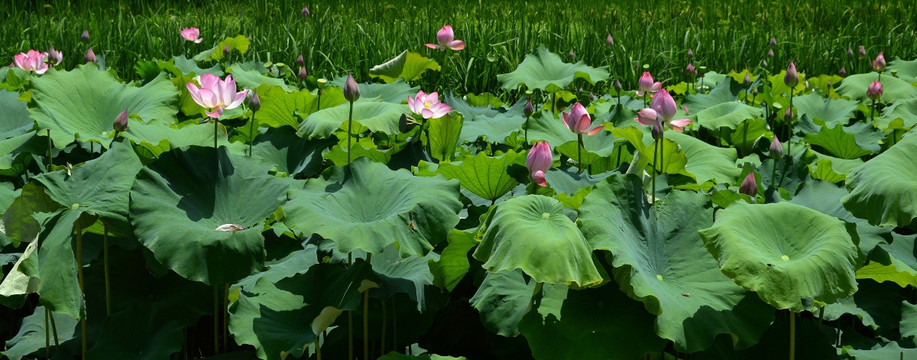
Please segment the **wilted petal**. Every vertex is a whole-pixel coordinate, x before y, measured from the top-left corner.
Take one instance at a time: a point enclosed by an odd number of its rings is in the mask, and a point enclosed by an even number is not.
[[[463,41],[459,40],[454,40],[449,43],[448,46],[451,49],[457,51],[463,50],[465,48],[465,44]]]

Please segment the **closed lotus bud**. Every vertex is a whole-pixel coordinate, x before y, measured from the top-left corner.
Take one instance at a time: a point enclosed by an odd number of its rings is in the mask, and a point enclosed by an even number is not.
[[[528,99],[527,103],[526,104],[523,109],[523,113],[525,117],[530,117],[534,112],[534,107],[531,99]]]
[[[776,41],[775,37],[771,37],[769,41],[769,46],[772,47],[776,46],[777,45],[777,41]]]
[[[544,175],[544,173],[552,167],[553,157],[549,144],[543,140],[533,145],[526,157],[526,165],[531,175],[533,182],[540,186],[547,186]]]
[[[622,86],[619,80],[617,78],[614,83],[614,87],[616,91],[617,92],[621,92],[622,88]]]
[[[775,135],[770,145],[769,150],[771,157],[778,159],[782,158],[784,154],[783,148],[777,136]]]
[[[842,66],[839,71],[839,76],[844,77],[848,76],[847,75],[847,71],[845,67],[843,66]]]
[[[883,88],[882,84],[878,81],[875,81],[868,87],[867,92],[867,97],[873,100],[877,100],[878,99],[882,96],[883,92]]]
[[[792,88],[796,86],[799,82],[799,78],[797,70],[795,64],[791,61],[786,71],[784,81],[787,86]]]
[[[606,46],[613,47],[614,45],[614,41],[612,36],[609,32],[609,34],[607,34],[606,40],[605,42]]]
[[[572,58],[570,59],[575,59],[575,54],[572,49],[568,52],[568,57]]]
[[[789,123],[790,122],[794,119],[793,113],[791,108],[788,107],[785,112],[784,114],[784,118],[785,122]]]
[[[757,194],[757,185],[753,170],[751,173],[750,171],[741,184],[739,190],[740,193],[747,195],[754,198]]]
[[[224,48],[222,49],[224,56],[228,55],[230,52],[231,51],[228,45],[224,45]]]
[[[344,91],[344,98],[350,102],[354,102],[358,100],[360,96],[359,88],[357,84],[351,74],[349,73],[345,82]]]
[[[754,88],[753,88],[752,92],[753,96],[757,96],[758,94],[758,88],[756,87]]]
[[[664,129],[661,121],[657,117],[656,121],[653,123],[652,132],[652,136],[654,140],[658,140],[662,138],[663,136]]]
[[[773,49],[769,49],[767,55],[768,57],[773,58],[775,55]]]
[[[86,54],[84,58],[84,64],[87,63],[91,63],[89,62],[95,63],[97,62],[97,58],[92,48],[90,47]]]
[[[305,67],[300,67],[298,73],[298,77],[301,81],[305,81],[308,75],[307,71]]]
[[[762,67],[767,67],[768,65],[767,61],[765,60],[767,59],[763,59],[762,62]]]
[[[859,46],[858,54],[858,58],[862,58],[866,56],[866,51],[864,46],[862,45]]]
[[[261,103],[259,95],[255,91],[251,91],[252,95],[248,102],[248,105],[250,109],[254,112],[254,111],[258,111],[260,109]]]
[[[685,69],[685,73],[692,76],[697,75],[697,70],[693,63],[689,63],[686,67]]]
[[[643,91],[650,91],[653,87],[654,81],[652,75],[648,72],[644,72],[641,76],[638,81],[638,88]]]
[[[310,16],[310,12],[308,8],[309,7],[304,6],[301,12],[302,17],[306,17]]]
[[[113,129],[117,132],[123,132],[128,130],[128,112],[126,109],[118,115],[113,123]]]
[[[886,61],[884,57],[883,53],[880,52],[872,64],[874,69],[879,72],[883,71],[886,67]]]
[[[90,39],[88,29],[84,29],[80,37],[81,42],[89,44],[88,43]]]
[[[299,67],[303,67],[304,65],[304,59],[302,54],[300,54],[297,58],[295,62],[295,64]]]
[[[688,49],[686,55],[688,59],[689,59],[693,58],[694,54],[692,50],[693,49]]]
[[[746,88],[750,87],[751,83],[750,75],[747,73],[746,73],[743,80],[743,84]]]
[[[848,47],[847,54],[846,52],[847,56],[851,57],[855,54],[854,53],[852,49],[852,47]]]

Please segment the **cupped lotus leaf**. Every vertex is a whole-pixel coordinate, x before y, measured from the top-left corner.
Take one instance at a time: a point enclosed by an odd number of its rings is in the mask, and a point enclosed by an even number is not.
[[[917,136],[906,136],[900,141],[889,149],[850,172],[847,177],[846,186],[850,193],[841,200],[846,208],[855,216],[868,220],[870,224],[877,225],[904,226],[910,224],[917,215],[917,182],[913,181],[917,176],[917,164],[913,160],[917,154]]]
[[[796,95],[801,94],[806,90],[806,76],[802,72],[798,72],[798,82],[796,86],[791,89],[785,82],[786,70],[781,70],[780,72],[766,77],[769,81],[771,88],[770,94],[773,96],[785,95],[789,95],[792,89],[792,94]]]
[[[503,106],[503,101],[499,97],[495,95],[490,93],[485,92],[480,94],[469,93],[464,96],[468,99],[468,103],[473,106],[490,106],[494,108],[499,108]]]
[[[252,150],[253,156],[274,164],[276,171],[291,175],[303,173],[306,177],[313,177],[320,173],[322,165],[322,152],[334,145],[334,141],[329,139],[319,139],[307,140],[297,136],[293,127],[286,126],[277,128],[271,128],[256,138]]]
[[[803,129],[816,134],[821,123],[833,127],[837,125],[847,125],[853,112],[857,109],[859,102],[853,100],[841,99],[827,99],[815,93],[811,93],[794,97],[793,104],[797,112],[801,124],[808,122],[808,126]]]
[[[467,155],[456,162],[439,164],[435,172],[442,175],[447,179],[458,179],[462,187],[487,200],[495,201],[507,193],[520,183],[510,175],[509,167],[515,165],[524,166],[524,156],[511,150],[505,154],[495,157],[488,156],[485,152],[480,152],[475,155]]]
[[[552,53],[544,46],[540,45],[536,51],[527,55],[523,61],[513,72],[497,75],[497,79],[504,89],[513,90],[524,84],[528,89],[540,89],[549,92],[556,92],[566,87],[576,79],[581,78],[592,84],[607,80],[609,73],[605,68],[593,68],[580,61],[574,64],[566,63],[562,61],[559,55]]]
[[[712,130],[719,130],[719,128],[724,127],[734,130],[736,130],[743,121],[754,118],[761,117],[764,109],[750,106],[740,102],[726,102],[714,105],[697,112],[692,116],[696,119],[699,126]]]
[[[463,123],[459,142],[472,142],[482,137],[489,142],[501,142],[515,132],[521,132],[525,119],[522,112],[526,102],[521,99],[509,108],[493,108],[489,106],[474,106],[448,92],[443,96],[443,101],[452,107],[454,111],[461,113],[463,117]]]
[[[696,230],[712,225],[713,212],[705,195],[687,191],[675,191],[657,201],[655,208],[646,202],[642,182],[634,175],[613,175],[598,185],[586,198],[581,207],[583,232],[594,249],[609,251],[613,256],[614,276],[624,292],[643,303],[647,311],[657,316],[655,325],[657,336],[674,341],[679,351],[694,352],[709,348],[717,334],[734,334],[739,340],[739,347],[746,347],[755,343],[773,318],[766,305],[759,301],[747,301],[745,305],[738,307],[748,292],[721,273],[714,258],[705,251]]]
[[[400,104],[406,102],[409,96],[415,97],[420,88],[417,86],[413,86],[401,80],[398,80],[393,82],[384,84],[374,83],[357,83],[360,93],[360,99],[376,99],[380,101]],[[336,89],[344,89],[347,76],[341,76],[328,83]],[[322,91],[327,91],[327,87]],[[342,100],[346,103],[346,98]]]
[[[19,93],[8,91],[4,89],[0,89],[0,111],[3,115],[4,121],[0,122],[0,139],[6,139],[15,136],[24,134],[28,132],[34,127],[34,121],[29,116],[29,112],[27,108],[27,102],[19,101]]]
[[[353,122],[359,123],[353,126],[363,125],[373,132],[382,132],[390,135],[400,133],[399,122],[400,116],[411,113],[406,105],[387,102],[363,100],[353,103]],[[326,138],[343,126],[346,127],[350,110],[350,103],[345,103],[334,107],[323,109],[313,113],[299,124],[298,135],[309,138]]]
[[[108,136],[113,130],[113,122],[122,111],[127,110],[128,114],[135,114],[148,122],[173,123],[176,113],[174,105],[178,99],[178,91],[163,73],[140,88],[119,82],[111,73],[99,70],[95,65],[82,65],[71,71],[54,71],[32,80],[36,108],[28,110],[40,129],[50,129],[54,146],[61,149],[75,140],[100,142],[103,147],[108,147],[110,140]]]
[[[397,141],[389,148],[380,149],[373,141],[371,137],[364,137],[353,143],[350,155],[353,159],[364,157],[370,159],[375,162],[385,164],[389,163],[392,158],[410,144],[403,141]],[[338,145],[333,146],[330,150],[324,154],[324,158],[330,161],[336,166],[346,166],[348,163],[348,153],[345,147],[346,145],[339,142]],[[314,141],[317,139],[312,139],[308,141]],[[346,143],[346,139],[341,141]]]
[[[300,125],[295,115],[298,113],[304,116],[309,113],[316,111],[318,108],[316,101],[317,95],[314,95],[307,90],[301,90],[289,92],[283,87],[274,85],[263,85],[254,90],[258,93],[261,103],[261,108],[253,114],[258,124],[271,127],[290,126],[296,128]]]
[[[720,82],[707,94],[700,93],[694,94],[686,94],[682,104],[688,108],[690,114],[696,114],[705,109],[718,105],[722,103],[735,102],[739,93],[745,89],[739,84],[731,80],[731,78],[727,78]]]
[[[247,52],[252,41],[247,36],[241,35],[237,35],[233,37],[227,37],[223,40],[219,42],[212,52],[209,58],[211,60],[221,60],[228,54],[224,54],[227,48],[230,51],[238,51],[243,54]]]
[[[213,123],[206,123],[200,124],[196,123],[186,124],[182,127],[155,122],[131,121],[129,131],[119,134],[127,138],[157,156],[163,152],[176,148],[191,146],[213,146]],[[229,144],[225,136],[226,128],[221,124],[218,139],[221,146]]]
[[[880,243],[885,243],[892,236],[893,227],[882,227],[870,225],[867,221],[855,217],[842,205],[841,200],[849,192],[842,186],[838,186],[832,183],[823,181],[806,181],[800,186],[790,202],[807,207],[828,215],[836,217],[849,223],[855,223],[859,241],[859,245],[862,252],[868,254]],[[913,273],[917,276],[917,270]]]
[[[45,312],[47,307],[41,306],[37,306],[32,314],[23,318],[18,333],[6,342],[4,349],[0,354],[11,360],[20,360],[40,350],[45,348],[45,337],[50,331],[44,327],[47,321]],[[78,328],[78,320],[64,314],[52,312],[57,331],[57,338],[61,344],[76,337],[76,333]]]
[[[877,344],[871,349],[860,349],[844,348],[841,352],[849,357],[849,359],[860,360],[876,360],[901,359],[909,359],[917,357],[917,349],[912,348],[902,347],[896,342],[890,342],[885,344]]]
[[[491,272],[520,269],[536,281],[549,284],[575,284],[581,287],[596,285],[602,282],[602,278],[595,266],[591,250],[587,241],[571,219],[565,215],[563,207],[557,200],[542,195],[528,195],[508,200],[499,205],[486,220],[487,229],[480,244],[473,255],[477,260],[484,262],[483,267]]]
[[[470,300],[471,305],[479,312],[482,324],[490,331],[500,336],[511,337],[518,335],[518,324],[530,310],[536,282],[531,279],[527,280],[521,271],[502,270],[497,272],[488,273],[474,295]]]
[[[718,260],[721,271],[742,287],[756,292],[762,299],[778,309],[789,309],[795,312],[806,310],[808,301],[815,300],[830,304],[856,292],[855,270],[860,260],[859,250],[841,220],[802,206],[789,203],[776,203],[760,205],[752,205],[739,202],[717,213],[714,226],[699,231],[707,250]]]
[[[379,78],[388,83],[392,83],[400,79],[407,81],[413,81],[419,79],[422,74],[427,70],[440,71],[440,65],[434,60],[424,57],[417,53],[411,52],[406,50],[394,58],[382,64],[372,67],[369,71],[370,76],[374,78]]]
[[[838,125],[833,128],[826,126],[821,127],[820,131],[815,135],[810,134],[805,136],[805,141],[810,144],[819,146],[830,154],[845,159],[856,159],[873,153],[870,151],[859,147],[855,139],[855,135],[845,131],[843,126]]]
[[[692,136],[673,131],[665,132],[665,138],[672,140],[679,145],[680,150],[684,152],[687,162],[684,169],[693,175],[698,184],[711,180],[717,183],[734,183],[742,170],[734,165],[738,156],[736,150],[732,148],[722,148],[710,145]]]
[[[443,240],[459,221],[458,213],[461,208],[458,183],[440,178],[416,177],[406,170],[392,171],[383,164],[375,163],[365,158],[358,158],[349,166],[331,168],[325,171],[320,178],[308,181],[303,188],[291,190],[291,200],[284,206],[285,222],[290,228],[305,234],[317,234],[336,243],[340,251],[345,253],[358,249],[373,253],[380,253],[385,246],[396,243],[403,257],[423,255],[429,252],[433,245]]]
[[[165,153],[138,174],[131,190],[130,218],[134,233],[141,243],[151,251],[157,260],[185,278],[210,284],[222,284],[235,282],[262,267],[265,258],[264,239],[261,233],[266,218],[272,215],[286,199],[287,182],[267,175],[268,165],[253,159],[229,154],[225,147],[218,148],[190,147]]]
[[[175,74],[176,76],[188,74],[202,75],[205,74],[211,74],[222,78],[225,75],[220,64],[215,64],[209,68],[201,68],[197,62],[184,56],[172,56],[172,65],[182,73],[178,74]],[[160,67],[162,67],[162,62],[160,62]]]
[[[882,85],[884,90],[880,99],[882,102],[889,103],[912,98],[917,97],[917,88],[906,81],[888,75],[880,77],[878,73],[874,72],[852,75],[844,79],[837,88],[837,93],[854,100],[869,100],[867,94],[867,90],[874,81],[879,81]]]

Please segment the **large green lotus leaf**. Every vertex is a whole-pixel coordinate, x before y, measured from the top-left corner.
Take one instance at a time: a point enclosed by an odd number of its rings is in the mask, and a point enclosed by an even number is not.
[[[529,126],[528,135],[529,142],[533,143],[537,141],[547,141],[553,148],[563,144],[571,142],[576,142],[578,139],[577,135],[568,129],[560,119],[556,118],[549,112],[537,112],[530,117],[528,125]],[[583,137],[585,143],[585,139],[588,135]]]
[[[218,148],[190,147],[165,153],[138,174],[131,190],[130,217],[135,235],[144,246],[151,250],[157,260],[185,278],[210,284],[222,284],[235,282],[262,267],[265,258],[264,239],[261,233],[265,221],[286,199],[287,182],[267,174],[267,165],[254,159],[229,154],[225,147]]]
[[[43,187],[35,182],[28,182],[22,188],[20,194],[5,211],[0,221],[3,233],[12,240],[12,244],[17,247],[23,242],[32,242],[38,235],[42,229],[40,224],[32,215],[36,213],[42,213],[53,212],[62,207],[48,196]]]
[[[543,314],[531,310],[519,323],[519,330],[527,339],[535,358],[540,359],[574,360],[599,359],[639,359],[648,353],[657,353],[665,347],[666,341],[656,336],[652,327],[652,317],[642,309],[641,304],[628,298],[610,283],[598,288],[569,292],[559,314]]]
[[[453,229],[448,236],[448,245],[444,248],[438,261],[429,263],[430,269],[434,276],[434,284],[444,288],[449,291],[452,291],[470,270],[470,263],[467,256],[469,251],[477,244],[475,240],[475,233],[457,230]]]
[[[17,254],[19,257],[2,279],[0,283],[0,305],[13,309],[18,309],[24,305],[26,296],[37,291],[40,279],[27,276],[21,271],[20,266],[23,261],[31,257],[38,245],[38,241],[33,241],[28,244],[21,254]]]
[[[513,72],[497,75],[497,79],[504,89],[513,90],[524,84],[528,89],[540,89],[549,92],[556,92],[566,87],[577,78],[581,78],[593,84],[599,81],[607,80],[609,73],[605,68],[594,68],[580,62],[573,64],[563,62],[558,54],[551,53],[545,46],[541,45],[536,51],[527,55],[523,61]]]
[[[845,159],[857,159],[863,156],[872,154],[872,152],[858,146],[855,139],[855,135],[844,131],[843,126],[838,125],[833,128],[826,126],[821,127],[817,135],[808,134],[804,140],[810,144],[819,146],[832,155]]]
[[[875,119],[875,126],[882,130],[895,129],[908,129],[917,124],[917,98],[913,98],[896,101],[885,108],[882,116]]]
[[[773,319],[765,304],[753,301],[740,308],[736,307],[746,296],[747,291],[735,284],[720,272],[716,260],[705,251],[696,230],[712,225],[713,212],[705,195],[692,192],[676,191],[657,201],[655,209],[646,202],[642,182],[634,175],[613,175],[600,184],[586,197],[581,207],[583,232],[594,249],[610,251],[613,256],[614,276],[624,291],[633,298],[642,302],[649,312],[656,315],[656,332],[660,337],[674,341],[680,351],[694,352],[709,348],[717,334],[734,334],[739,340],[740,348],[753,345]]]
[[[201,68],[197,62],[183,55],[181,56],[173,56],[169,62],[159,61],[158,64],[163,69],[172,71],[175,76],[179,76],[188,74],[201,75],[209,73],[222,78],[224,75],[221,64],[215,64],[209,68]],[[181,72],[176,74],[176,73],[164,65],[170,65]]]
[[[859,290],[852,296],[840,299],[835,303],[825,305],[823,319],[827,321],[834,321],[840,319],[842,315],[849,314],[858,318],[863,325],[879,331],[884,337],[897,337],[897,330],[902,313],[901,304],[904,299],[899,287],[895,284],[881,283],[870,280],[859,280],[858,284]]]
[[[870,225],[867,221],[855,217],[842,205],[841,198],[848,194],[847,190],[832,183],[823,181],[806,181],[800,187],[790,202],[807,207],[825,214],[836,217],[847,222],[856,224],[856,229],[859,239],[859,245],[862,252],[868,254],[878,245],[886,242],[892,231],[893,227],[882,227]]]
[[[318,248],[314,245],[309,244],[304,249],[294,251],[283,258],[265,262],[267,270],[255,273],[241,280],[233,285],[233,291],[245,289],[251,289],[255,288],[257,281],[264,278],[273,283],[300,274],[304,274],[312,266],[319,263],[317,255]]]
[[[734,165],[737,158],[737,153],[735,149],[731,148],[722,148],[710,145],[694,137],[673,131],[665,132],[665,137],[676,142],[684,153],[687,159],[685,170],[694,175],[696,182],[700,184],[712,179],[715,183],[734,183],[739,175],[741,175],[741,169]]]
[[[353,143],[352,148],[351,155],[353,159],[364,157],[370,159],[375,162],[385,164],[389,163],[391,159],[410,144],[404,141],[395,141],[390,148],[381,149],[374,143],[372,138],[368,137],[364,137]],[[336,166],[346,166],[348,162],[348,154],[341,142],[346,143],[346,138],[324,154],[324,158],[330,161]],[[314,141],[317,139],[312,139],[309,141]]]
[[[433,245],[443,240],[459,221],[458,213],[461,208],[458,183],[440,178],[416,177],[404,170],[392,171],[383,164],[375,163],[365,158],[358,158],[349,166],[331,168],[325,171],[320,178],[308,181],[303,188],[291,190],[291,200],[284,206],[285,222],[289,227],[305,234],[317,234],[336,243],[341,251],[345,253],[357,249],[376,254],[389,244],[396,243],[403,257],[423,255],[430,251]]]
[[[379,295],[385,299],[389,299],[397,293],[407,294],[411,301],[417,304],[419,311],[426,308],[424,293],[426,285],[433,285],[434,277],[429,264],[436,257],[434,253],[430,253],[422,257],[417,256],[402,258],[397,248],[393,245],[389,245],[380,253],[372,257],[370,261],[373,270],[379,277]]]
[[[613,173],[609,172],[593,175],[583,172],[576,172],[575,168],[567,167],[562,168],[553,168],[545,173],[546,180],[550,187],[558,192],[570,195],[575,194],[582,189],[590,187],[602,181]]]
[[[846,186],[850,193],[842,199],[844,206],[855,216],[868,220],[870,224],[878,225],[905,226],[911,223],[917,215],[917,182],[913,181],[917,176],[917,164],[913,160],[917,155],[917,136],[907,136],[886,151],[853,170],[847,177]]]
[[[113,122],[120,113],[125,110],[130,114],[135,114],[148,122],[172,123],[177,111],[174,106],[178,98],[178,91],[163,73],[140,88],[121,83],[108,72],[101,71],[94,65],[82,65],[71,71],[55,71],[32,80],[34,94],[35,108],[29,110],[39,127],[51,129],[51,137],[55,147],[62,149],[76,139],[83,141],[97,141],[107,148],[110,141],[108,135],[113,129]]]
[[[658,155],[663,164],[661,169],[663,173],[674,174],[681,174],[692,177],[694,175],[687,172],[686,167],[688,159],[678,143],[670,139],[669,133],[675,133],[671,131],[664,132],[664,137],[661,142],[662,148]],[[653,139],[647,129],[639,129],[633,126],[624,128],[616,128],[611,132],[617,137],[625,138],[639,152],[647,159],[652,159],[654,152]],[[648,162],[646,173],[652,172],[652,162]],[[659,163],[655,166],[659,167]]]
[[[903,288],[909,285],[917,286],[917,255],[915,255],[915,239],[913,235],[906,236],[892,233],[892,241],[879,244],[870,254],[871,263],[857,270],[857,279],[872,279],[880,282],[891,281]]]
[[[304,115],[316,111],[317,107],[315,100],[317,96],[312,94],[307,90],[302,90],[287,92],[284,87],[278,86],[270,86],[264,85],[255,90],[258,94],[261,101],[261,108],[254,115],[258,125],[263,125],[271,127],[281,127],[285,125],[296,128],[300,125],[295,115],[299,114]]]
[[[444,97],[443,101],[451,106],[455,110],[463,115],[463,123],[459,142],[472,142],[482,137],[489,142],[501,142],[515,132],[520,132],[525,121],[522,111],[526,103],[522,99],[508,109],[502,107],[497,109],[487,106],[473,106],[448,92]]]
[[[825,98],[813,92],[809,94],[794,97],[793,104],[800,119],[800,123],[804,130],[813,133],[817,133],[821,124],[827,125],[832,127],[838,125],[847,125],[853,112],[857,109],[859,102],[853,100],[841,99],[831,99]]]
[[[459,114],[451,113],[442,117],[428,120],[430,125],[428,129],[431,155],[436,159],[447,162],[452,160],[462,132],[464,118]]]
[[[728,208],[718,212],[714,226],[699,231],[707,249],[719,262],[720,270],[741,286],[756,292],[762,299],[778,309],[789,309],[796,312],[806,309],[808,302],[814,299],[826,303],[830,303],[853,294],[857,289],[854,272],[859,263],[859,250],[847,231],[843,221],[802,206],[788,203],[754,205],[738,202]]]
[[[693,115],[697,120],[699,126],[712,130],[717,130],[722,127],[726,127],[733,130],[737,129],[739,124],[746,120],[759,117],[763,114],[763,109],[750,106],[740,102],[726,102],[708,107],[698,112]]]
[[[358,83],[361,99],[374,99],[385,102],[389,102],[399,104],[406,102],[409,96],[415,97],[420,88],[417,86],[413,86],[401,80],[398,80],[391,83],[382,84],[378,83]],[[334,89],[343,89],[346,82],[346,76],[341,76],[328,83],[336,87]],[[342,103],[347,101],[342,98]]]
[[[905,81],[913,83],[913,82],[917,82],[917,59],[913,60],[904,60],[900,58],[898,58],[888,63],[887,71],[889,72],[895,71],[897,77]]]
[[[527,280],[521,271],[502,270],[497,272],[488,273],[474,295],[470,300],[471,304],[480,314],[482,324],[490,331],[500,336],[511,337],[518,335],[518,324],[529,311],[532,304],[533,292],[537,283],[531,279]]]
[[[872,152],[877,153],[881,151],[880,143],[885,142],[886,134],[871,124],[864,122],[856,122],[852,124],[844,127],[844,131],[853,135],[857,146]]]
[[[760,342],[754,346],[743,350],[734,350],[733,339],[721,337],[717,339],[717,345],[705,352],[691,355],[702,360],[740,359],[751,360],[762,360],[785,359],[789,357],[789,312],[777,312],[776,319],[765,332],[762,336]],[[795,334],[796,359],[817,359],[822,360],[837,359],[837,349],[834,345],[837,329],[818,324],[818,319],[801,315],[796,315]]]
[[[883,94],[880,100],[884,102],[889,103],[912,98],[917,97],[917,88],[906,81],[887,75],[880,78],[878,73],[874,72],[870,73],[851,75],[844,79],[837,88],[837,93],[855,100],[869,100],[866,93],[869,86],[878,79],[883,86]]]
[[[68,315],[74,318],[83,318],[84,313],[84,299],[77,280],[77,265],[72,244],[74,237],[74,224],[80,217],[82,211],[78,209],[65,209],[57,212],[37,217],[42,224],[42,230],[38,238],[40,245],[38,250],[31,256],[23,261],[20,266],[22,273],[32,278],[40,279],[37,291],[40,297],[41,304],[56,312]]]
[[[844,348],[842,351],[843,354],[847,355],[849,359],[862,360],[873,360],[904,359],[911,359],[917,357],[917,349],[911,348],[903,348],[899,346],[897,342],[890,342],[886,344],[878,344],[871,349],[867,350],[863,350]]]
[[[45,328],[46,318],[45,313],[46,307],[42,306],[37,306],[32,314],[23,318],[18,333],[12,338],[6,341],[5,348],[0,354],[11,360],[20,360],[40,350],[45,348],[45,335],[51,331]],[[56,327],[58,339],[61,344],[75,337],[78,327],[78,321],[70,316],[58,313],[52,313]]]
[[[353,103],[353,122],[359,123],[353,126],[363,125],[373,132],[382,132],[390,135],[400,133],[399,120],[403,114],[410,114],[406,105],[377,101],[364,100]],[[334,107],[320,110],[309,115],[299,126],[298,135],[310,138],[325,138],[343,126],[346,127],[350,110],[350,103],[345,103]]]
[[[31,160],[36,159],[32,154],[47,153],[47,138],[37,136],[32,131],[27,133],[14,136],[4,140],[0,140],[0,175],[17,177],[24,171]]]
[[[143,166],[128,140],[120,138],[111,145],[110,149],[99,157],[69,169],[39,175],[34,178],[44,186],[49,196],[60,205],[72,208],[77,207],[90,214],[99,216],[117,233],[130,233],[128,219],[130,189],[136,175]]]
[[[15,136],[24,134],[30,131],[34,125],[34,121],[29,117],[29,113],[27,109],[27,102],[18,101],[19,95],[17,92],[11,92],[4,89],[0,89],[0,111],[3,115],[4,120],[0,124],[0,139],[6,139]]]
[[[538,195],[529,195],[508,200],[499,205],[486,220],[487,229],[480,244],[473,255],[477,260],[484,262],[483,267],[491,272],[520,269],[537,282],[552,284],[575,284],[581,287],[594,285],[603,281],[595,266],[589,245],[572,220],[566,216],[562,205],[552,198]]]
[[[917,336],[917,305],[911,304],[905,300],[901,302],[901,317],[899,325],[901,338],[912,338]]]
[[[582,146],[575,140],[560,144],[554,147],[558,152],[573,159],[577,159],[577,156],[581,156],[582,167],[593,166],[593,171],[599,172],[597,166],[603,162],[611,162],[610,158],[615,155],[615,150],[619,151],[627,146],[620,146],[624,143],[623,139],[618,139],[610,131],[599,131],[598,133],[584,136]],[[607,167],[614,167],[614,165],[610,165]],[[567,132],[573,133],[568,130]]]
[[[690,114],[696,114],[703,110],[723,103],[734,102],[737,100],[737,95],[745,89],[739,84],[731,80],[731,78],[726,78],[720,82],[707,94],[697,93],[699,94],[687,94],[682,102],[689,110]]]
[[[175,148],[191,146],[213,146],[213,123],[191,123],[181,127],[155,122],[147,122],[133,121],[128,131],[121,134],[157,156],[162,153]],[[229,144],[225,136],[225,127],[220,124],[220,133],[218,139],[221,146]]]
[[[239,64],[234,64],[225,70],[230,73],[237,84],[238,89],[255,89],[264,85],[271,86],[278,86],[288,91],[292,91],[296,89],[294,87],[286,84],[283,79],[271,77],[265,75],[266,70],[262,67],[260,68],[253,68],[245,69],[243,65]]]
[[[475,155],[467,155],[457,162],[440,164],[434,173],[443,175],[446,179],[458,179],[462,187],[487,200],[494,201],[500,198],[520,183],[510,176],[509,166],[523,164],[524,156],[511,151],[497,157],[490,157],[484,152],[480,152]]]
[[[786,74],[786,70],[782,70],[778,73],[767,76],[771,87],[770,96],[777,96],[784,95],[789,96],[792,89],[792,94],[797,95],[802,94],[806,88],[806,76],[802,73],[798,73],[799,78],[796,86],[791,89],[784,81]],[[775,98],[774,102],[776,102]]]
[[[434,60],[424,57],[417,53],[411,52],[406,50],[394,58],[382,64],[372,67],[369,71],[370,76],[374,78],[379,78],[388,83],[392,83],[399,79],[407,81],[413,81],[419,79],[422,74],[427,70],[440,71],[440,65]]]
[[[307,140],[297,136],[294,128],[285,126],[277,128],[271,128],[256,137],[252,152],[254,157],[264,160],[274,165],[276,171],[291,175],[303,173],[306,177],[314,177],[320,173],[322,166],[322,152],[326,149],[331,147],[335,142],[329,139],[319,139]]]

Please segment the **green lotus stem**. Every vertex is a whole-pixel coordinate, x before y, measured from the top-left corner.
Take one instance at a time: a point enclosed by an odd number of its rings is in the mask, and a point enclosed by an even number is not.
[[[623,145],[619,144],[616,145],[617,150],[616,165],[615,167],[616,169],[620,167],[621,163],[621,154]]]
[[[94,143],[90,141],[90,157],[93,153],[94,155]]]
[[[555,115],[556,115],[556,91],[552,93],[552,114]]]
[[[873,124],[874,122],[874,117],[876,110],[876,101],[874,98],[872,101],[871,107],[870,120]]]
[[[351,101],[350,103],[348,119],[347,144],[348,147],[347,152],[347,164],[350,165],[351,161],[351,154],[352,150],[351,143],[352,118],[353,108],[353,102]]]
[[[251,121],[250,126],[250,139],[248,155],[250,158],[252,155],[252,150],[254,138],[255,137],[254,132],[255,111],[253,111],[252,114],[250,121]]]
[[[426,128],[426,124],[430,123],[429,122],[425,120],[421,123],[421,128],[422,132],[426,135],[427,147],[427,151],[431,159],[433,162],[432,145],[430,139],[430,135],[429,128]]]
[[[319,345],[319,339],[317,335],[314,345],[315,345],[316,353],[317,360],[321,360],[322,356],[321,355],[321,349]]]
[[[320,104],[322,92],[322,90],[320,87],[317,91],[316,110],[316,112],[320,110]]]
[[[369,289],[365,289],[363,296],[363,359],[369,359],[369,348],[368,327],[369,311],[368,307],[369,303]],[[371,253],[367,253],[366,262],[370,263],[372,255]]]
[[[747,121],[746,120],[745,125],[743,132],[743,136],[742,140],[743,144],[743,153],[747,154],[749,150],[748,149],[747,137],[748,127],[749,126]]]
[[[392,333],[393,349],[396,350],[398,349],[397,334],[397,313],[395,301],[395,297],[393,296],[391,301],[392,305],[392,316],[393,328]]]
[[[84,281],[84,277],[82,263],[82,227],[78,219],[75,223],[76,241],[76,255],[78,275],[78,281],[81,294],[85,299]],[[87,337],[88,333],[87,328],[87,321],[85,313],[81,317],[81,350],[82,358],[86,360],[86,352],[88,348]]]
[[[228,317],[228,301],[229,283],[224,284],[224,295],[223,299],[224,305],[221,310],[223,315],[223,322],[222,326],[223,332],[223,352],[228,352]]]
[[[213,285],[213,329],[214,353],[215,355],[219,353],[219,310],[218,289],[218,285]]]
[[[47,171],[50,172],[53,165],[52,152],[52,140],[50,134],[50,129],[47,129],[48,145],[48,166]]]
[[[787,137],[787,150],[786,154],[792,157],[791,149],[791,145],[793,132],[793,119],[789,119],[787,126],[789,130],[789,133]],[[790,88],[790,111],[792,111],[793,103],[793,88]]]
[[[353,313],[352,309],[347,311],[348,315],[348,360],[354,359],[354,349],[353,326]],[[348,253],[348,265],[352,266],[353,262],[352,257],[352,253]]]
[[[214,149],[217,149],[218,147],[217,141],[218,139],[218,120],[215,118],[213,118],[214,126]],[[219,158],[218,154],[217,156],[217,160]]]
[[[45,318],[44,316],[45,339],[45,343],[46,357],[50,359],[50,339],[49,318],[49,314],[50,310],[46,307],[45,306],[44,312]]]
[[[796,332],[795,325],[795,312],[790,311],[790,333],[789,356],[789,360],[795,360],[795,330]]]
[[[46,311],[48,311],[50,323],[51,323],[51,328],[55,347],[60,347],[58,334],[56,328],[56,322],[53,316],[53,314],[46,306]]]
[[[105,291],[106,303],[106,315],[109,316],[111,315],[110,286],[109,257],[109,251],[108,230],[107,223],[103,223],[104,232],[103,239],[103,252],[104,274]]]
[[[528,146],[528,139],[527,134],[529,119],[531,117],[527,116],[526,117],[524,124],[524,147],[527,146]]]
[[[664,156],[664,132],[662,137],[659,140],[659,173],[665,173]]]
[[[577,158],[577,167],[582,171],[581,153],[583,145],[583,135],[580,133],[578,136]]]
[[[772,179],[771,186],[775,188],[779,186],[776,182],[777,164],[779,160],[775,158],[774,161],[772,169]]]
[[[384,299],[381,300],[382,306],[382,317],[381,336],[380,345],[381,343],[380,354],[385,354],[385,343],[386,331],[387,313],[387,309],[386,304]]]
[[[658,140],[655,140],[654,145],[653,167],[651,196],[653,205],[655,208],[656,178],[657,171],[656,166],[657,153],[658,145]]]
[[[819,319],[818,323],[819,327],[822,325],[824,317],[825,307],[824,305],[819,308]]]

